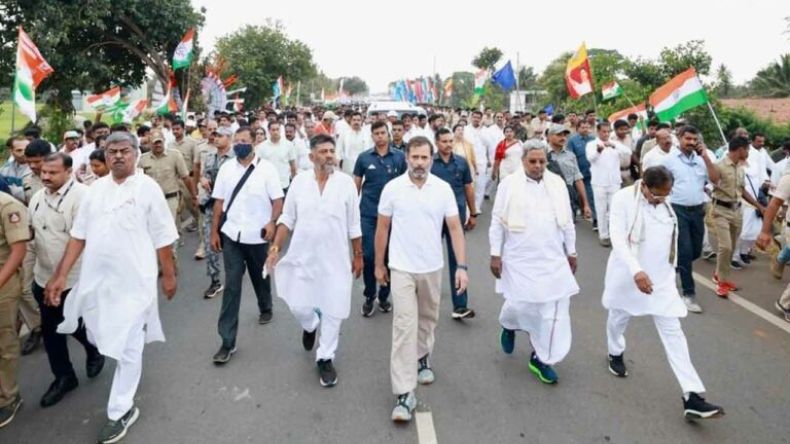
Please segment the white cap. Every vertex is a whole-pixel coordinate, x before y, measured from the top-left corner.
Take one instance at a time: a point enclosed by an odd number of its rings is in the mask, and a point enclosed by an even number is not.
[[[392,110],[387,113],[387,117],[398,117],[398,113],[396,111]]]

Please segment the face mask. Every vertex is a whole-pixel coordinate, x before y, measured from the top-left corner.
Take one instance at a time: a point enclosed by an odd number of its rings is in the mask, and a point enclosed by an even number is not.
[[[243,159],[250,155],[253,147],[252,144],[240,143],[236,143],[233,147],[234,152],[237,158]]]

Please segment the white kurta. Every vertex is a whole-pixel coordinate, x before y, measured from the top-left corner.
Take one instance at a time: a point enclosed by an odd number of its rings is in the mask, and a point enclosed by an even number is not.
[[[567,256],[575,253],[575,230],[572,223],[568,223],[564,230],[558,226],[554,207],[542,180],[538,183],[527,177],[527,199],[525,221],[526,228],[521,232],[508,231],[503,221],[507,204],[510,181],[503,181],[498,188],[492,215],[492,221],[489,233],[491,248],[491,256],[502,256],[502,279],[497,282],[497,292],[503,294],[505,298],[533,303],[546,303],[578,294],[579,288],[569,265]],[[569,212],[568,220],[572,221],[570,206],[558,210]]]
[[[340,135],[338,139],[337,148],[340,158],[343,161],[342,170],[349,175],[353,175],[354,167],[359,154],[373,146],[370,132],[366,132],[361,129],[357,131],[350,129]]]
[[[274,273],[278,296],[291,307],[319,308],[321,312],[343,320],[349,316],[352,284],[349,239],[360,238],[361,232],[358,195],[352,177],[338,172],[332,174],[320,194],[314,172],[305,172],[296,176],[292,183],[285,201],[283,212],[278,221],[292,230],[293,235],[287,252],[277,265]]]
[[[499,175],[500,181],[514,172],[518,169],[523,167],[522,157],[523,155],[523,146],[520,141],[518,141],[505,150],[504,157],[500,164]]]
[[[746,178],[745,183],[745,191],[757,200],[760,188],[765,181],[770,179],[767,170],[772,170],[776,167],[767,152],[764,148],[759,150],[750,146],[745,173]],[[757,216],[755,209],[744,200],[741,210],[742,212],[742,225],[741,229],[740,240],[745,241],[755,241],[757,238],[762,227],[762,219]],[[739,254],[736,250],[735,255]]]
[[[142,321],[146,324],[146,342],[165,341],[158,314],[157,291],[158,266],[156,250],[173,244],[178,238],[177,230],[166,201],[158,184],[148,176],[138,172],[118,185],[109,175],[97,180],[87,191],[71,230],[71,236],[86,241],[78,283],[64,303],[64,322],[59,325],[58,333],[74,333],[81,316],[90,336],[103,355],[120,360],[133,328]]]
[[[675,269],[670,259],[670,248],[673,241],[673,231],[675,224],[668,208],[664,205],[651,206],[639,191],[638,204],[636,203],[634,185],[618,191],[613,198],[611,210],[610,227],[611,240],[613,249],[608,260],[602,303],[605,308],[623,310],[633,316],[652,315],[671,317],[685,317],[687,313],[686,307],[679,295],[675,281]],[[636,217],[637,205],[640,206],[644,227],[637,246],[629,244],[629,236]],[[634,275],[640,271],[644,271],[653,283],[653,293],[649,295],[642,293],[634,283]]]

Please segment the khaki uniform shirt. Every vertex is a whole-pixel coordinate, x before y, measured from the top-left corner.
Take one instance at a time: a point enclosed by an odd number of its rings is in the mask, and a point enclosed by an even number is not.
[[[189,174],[191,174],[193,169],[193,164],[200,159],[198,151],[198,142],[190,137],[183,137],[181,141],[173,141],[168,147],[168,149],[174,149],[181,152]]]
[[[5,193],[0,193],[0,266],[5,265],[10,255],[11,245],[18,242],[27,242],[31,237],[28,216],[27,212],[23,204],[13,197]]]
[[[46,187],[33,195],[28,207],[30,222],[34,232],[33,246],[36,256],[33,270],[35,282],[43,288],[49,279],[53,276],[55,268],[64,255],[66,247],[70,239],[70,232],[81,202],[88,189],[87,185],[78,182],[72,178],[53,194]],[[77,280],[80,268],[78,261],[68,275],[66,289],[72,288]]]
[[[711,197],[715,200],[732,203],[739,202],[744,191],[745,181],[744,174],[744,168],[741,164],[736,164],[731,160],[729,156],[725,156],[715,164],[721,178],[718,184],[714,186]]]
[[[40,176],[33,174],[29,175],[24,177],[23,180],[23,185],[25,197],[25,202],[29,203],[33,195],[37,193],[37,192],[45,187],[42,181]]]
[[[161,155],[157,156],[150,152],[143,154],[140,160],[139,167],[142,168],[145,174],[153,178],[160,186],[165,195],[178,192],[182,179],[189,176],[189,171],[186,166],[184,158],[180,151],[172,149],[166,149]]]

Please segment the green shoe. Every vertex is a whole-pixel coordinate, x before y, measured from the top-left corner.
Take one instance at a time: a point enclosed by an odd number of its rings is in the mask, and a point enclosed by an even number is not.
[[[540,361],[535,352],[533,352],[529,362],[529,368],[531,372],[537,376],[540,381],[546,384],[556,384],[558,380],[558,375],[551,366]]]
[[[134,424],[139,417],[140,412],[139,408],[133,406],[123,417],[118,420],[109,420],[99,433],[99,444],[108,444],[117,443],[125,437],[129,428]]]

